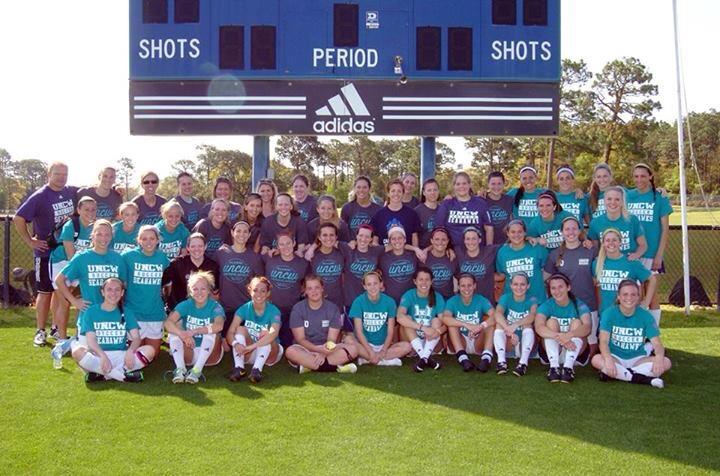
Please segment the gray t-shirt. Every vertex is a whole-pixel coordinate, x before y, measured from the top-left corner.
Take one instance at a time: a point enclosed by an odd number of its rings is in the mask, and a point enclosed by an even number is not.
[[[344,255],[345,259],[345,265],[343,277],[343,287],[345,298],[344,302],[346,307],[350,307],[355,299],[364,292],[362,281],[363,277],[366,273],[377,269],[379,264],[380,256],[385,252],[383,247],[379,246],[373,246],[369,247],[368,251],[363,253],[357,249],[351,249],[341,243],[340,248]]]
[[[498,200],[494,200],[487,196],[486,201],[488,205],[491,222],[494,230],[494,244],[500,245],[505,243],[508,240],[505,232],[505,227],[512,218],[513,202],[513,197],[504,193]]]
[[[437,224],[435,220],[438,208],[434,209],[429,208],[425,203],[420,203],[415,209],[420,221],[421,230],[419,234],[419,244],[421,248],[425,248],[430,245],[430,233]]]
[[[343,305],[343,284],[342,277],[345,265],[344,262],[344,256],[340,250],[333,248],[329,254],[323,254],[318,248],[315,252],[311,264],[311,271],[323,281],[326,299],[331,301],[341,308]]]
[[[491,246],[481,246],[477,256],[471,257],[461,250],[456,250],[458,265],[458,276],[463,273],[469,273],[475,277],[477,286],[476,293],[485,297],[494,305],[496,302],[494,298],[494,278],[496,257],[499,246],[495,245]]]
[[[445,298],[446,300],[454,295],[454,278],[457,273],[458,268],[458,264],[456,260],[450,260],[447,256],[435,257],[432,253],[428,253],[425,265],[433,271],[433,288]]]
[[[76,196],[78,200],[84,196],[88,196],[94,199],[97,204],[97,219],[106,219],[111,221],[114,221],[117,216],[119,206],[123,203],[123,198],[116,190],[111,190],[107,197],[102,197],[97,194],[96,187],[85,187],[79,189]]]
[[[219,229],[214,226],[209,219],[201,219],[196,225],[192,231],[201,233],[206,238],[206,255],[213,260],[217,250],[224,244],[232,245],[231,230],[230,225],[226,222],[223,223]]]
[[[307,228],[305,222],[298,216],[292,215],[287,226],[281,226],[277,220],[277,213],[263,219],[261,226],[260,241],[261,246],[266,246],[269,248],[276,248],[276,242],[278,233],[283,232],[290,232],[298,245],[310,242],[308,238]]]
[[[301,299],[301,284],[304,277],[309,271],[309,263],[305,260],[295,255],[291,261],[285,261],[279,256],[274,256],[269,258],[264,254],[265,274],[272,284],[271,297],[271,301],[284,313],[290,310]]]
[[[204,204],[194,197],[192,197],[190,202],[187,201],[179,195],[173,199],[183,208],[183,213],[182,221],[189,230],[190,230],[200,221]]]
[[[339,222],[338,233],[337,237],[338,241],[347,243],[352,239],[348,225],[341,219]],[[313,242],[316,238],[318,229],[320,225],[319,218],[315,218],[307,224],[307,233],[309,242]]]
[[[318,217],[317,206],[317,201],[316,197],[312,195],[308,195],[304,202],[295,201],[296,207],[300,214],[300,218],[306,223],[308,223],[314,219]]]
[[[251,279],[256,276],[261,276],[265,273],[262,259],[259,254],[251,250],[247,250],[241,253],[234,252],[231,247],[222,247],[215,253],[215,260],[218,264],[220,269],[220,300],[223,306],[227,310],[234,311],[241,305],[250,300],[250,296],[248,292],[247,287]]]
[[[370,224],[372,218],[378,211],[382,209],[381,205],[372,202],[367,207],[363,207],[358,204],[357,201],[347,202],[342,208],[341,213],[341,219],[348,224],[350,231],[351,239],[355,239],[359,227],[364,224]]]
[[[588,249],[583,246],[573,249],[564,249],[561,247],[552,250],[544,267],[545,271],[552,274],[559,272],[569,278],[572,284],[572,291],[575,296],[582,301],[594,312],[598,309],[592,272],[592,263],[597,255],[597,248],[595,247]]]
[[[342,329],[342,319],[340,311],[336,305],[328,300],[324,300],[320,308],[316,310],[310,308],[307,298],[295,304],[292,309],[290,316],[290,329],[303,327],[306,339],[314,345],[322,345],[327,342],[329,329]]]
[[[155,205],[151,207],[146,202],[143,195],[139,195],[132,200],[139,208],[139,214],[137,223],[141,225],[153,225],[161,219],[160,208],[168,201],[163,197],[157,194]]]
[[[399,303],[402,296],[406,291],[414,287],[412,278],[417,268],[417,259],[414,253],[410,251],[405,251],[400,255],[396,255],[391,252],[387,252],[382,255],[380,261],[380,268],[383,274],[385,293],[394,299],[396,303]]]

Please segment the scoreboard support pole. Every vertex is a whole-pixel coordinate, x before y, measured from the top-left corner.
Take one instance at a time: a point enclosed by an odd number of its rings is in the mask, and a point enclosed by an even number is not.
[[[420,184],[423,184],[426,179],[433,178],[435,177],[436,163],[436,137],[421,137],[421,145]]]
[[[253,158],[252,167],[252,190],[255,191],[260,180],[267,177],[269,168],[270,146],[269,136],[254,136]]]

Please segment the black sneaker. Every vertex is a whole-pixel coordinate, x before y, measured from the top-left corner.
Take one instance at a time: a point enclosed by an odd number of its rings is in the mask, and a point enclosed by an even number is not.
[[[579,355],[576,360],[576,364],[585,367],[589,363],[590,359],[590,349],[589,345],[586,345],[584,350]]]
[[[47,338],[46,331],[43,329],[37,329],[36,333],[33,339],[33,343],[35,347],[41,347],[46,345],[47,343]]]
[[[491,365],[491,360],[486,359],[482,357],[478,365],[476,366],[478,371],[484,373],[488,372],[489,369]]]
[[[513,371],[513,374],[518,377],[521,377],[527,374],[527,365],[525,364],[518,364]]]
[[[508,371],[508,366],[506,362],[497,362],[496,367],[496,374],[501,375],[505,375]]]
[[[598,377],[599,381],[604,382],[608,382],[610,379],[608,375],[601,371],[599,372],[598,373]]]
[[[57,326],[56,325],[52,325],[50,330],[49,337],[55,340],[59,340],[60,338],[59,330]]]
[[[131,371],[125,372],[125,382],[136,383],[142,382],[144,380],[144,376],[142,371],[140,370],[134,370],[136,371]]]
[[[261,382],[263,378],[263,374],[262,373],[259,369],[255,368],[253,368],[250,373],[249,380],[253,383],[257,384]]]
[[[643,374],[633,373],[632,377],[630,382],[634,384],[649,385],[656,388],[664,388],[664,382],[661,378],[648,376]]]
[[[246,370],[242,367],[234,367],[228,377],[229,380],[233,382],[237,382],[241,380],[247,376],[247,374]]]
[[[94,372],[89,372],[85,374],[84,379],[86,383],[102,382],[106,381],[104,375]]]
[[[427,365],[427,363],[426,359],[420,358],[419,358],[413,367],[413,371],[419,373],[423,372]]]
[[[439,370],[442,368],[442,364],[438,361],[435,360],[430,357],[426,361],[426,368],[428,368],[434,370]]]
[[[547,380],[552,383],[556,383],[561,381],[561,378],[559,370],[557,367],[550,367],[550,368],[547,374]]]
[[[476,366],[469,358],[459,363],[461,366],[464,372],[469,372],[475,370]]]
[[[543,346],[539,345],[537,349],[538,357],[542,364],[545,365],[549,365],[549,360],[546,352]]]
[[[575,378],[574,370],[571,368],[562,368],[561,373],[561,382],[564,383],[571,383]]]

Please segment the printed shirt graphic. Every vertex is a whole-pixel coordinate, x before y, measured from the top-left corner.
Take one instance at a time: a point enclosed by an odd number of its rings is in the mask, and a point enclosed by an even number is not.
[[[193,300],[189,298],[177,305],[174,310],[180,315],[179,325],[181,329],[190,331],[212,325],[216,318],[220,318],[224,320],[225,315],[221,305],[213,299],[208,299],[202,308],[198,308]],[[194,338],[196,348],[200,346],[202,341],[202,335],[195,335]]]
[[[383,274],[383,278],[385,287],[385,292],[397,302],[407,290],[414,286],[412,278],[417,268],[417,259],[414,253],[410,251],[405,251],[400,255],[396,255],[391,252],[386,252],[380,259],[380,268]]]
[[[204,204],[194,197],[188,202],[178,194],[174,199],[181,206],[183,210],[182,222],[188,230],[192,229],[202,217],[201,215]]]
[[[494,231],[493,236],[495,245],[502,245],[508,240],[504,229],[508,222],[511,220],[513,212],[513,197],[507,194],[503,194],[498,200],[492,200],[489,196],[485,198],[488,205],[488,211]]]
[[[285,261],[279,256],[275,256],[268,258],[264,254],[265,272],[266,276],[270,281],[272,285],[272,302],[283,311],[292,309],[293,305],[300,299],[301,291],[301,284],[302,280],[309,271],[309,263],[303,259],[296,256],[290,261]]]
[[[479,197],[471,197],[466,201],[461,201],[456,198],[444,199],[439,206],[436,216],[436,224],[444,226],[448,229],[451,241],[455,249],[464,247],[463,238],[463,231],[469,227],[475,227],[480,232],[483,244],[485,242],[484,229],[484,225],[491,225],[491,220],[488,210],[488,206],[485,200]]]
[[[396,305],[393,299],[381,292],[377,302],[372,302],[366,292],[356,298],[352,304],[348,315],[352,319],[360,319],[362,322],[362,327],[363,333],[369,343],[373,345],[379,346],[384,344],[387,337],[388,327],[388,319],[396,318]]]
[[[580,221],[580,223],[584,223],[584,217],[589,214],[589,208],[588,197],[586,195],[579,199],[576,198],[576,194],[573,190],[572,192],[564,193],[557,192],[556,196],[564,211],[570,214]]]
[[[81,329],[81,334],[85,335],[89,332],[94,333],[99,347],[104,351],[125,351],[127,348],[128,332],[134,329],[138,329],[138,323],[134,313],[128,309],[124,309],[124,317],[118,308],[111,311],[106,311],[102,309],[100,304],[96,304],[87,308]],[[125,321],[121,323],[121,315]]]
[[[226,310],[234,310],[251,299],[247,289],[247,286],[253,277],[264,275],[264,267],[262,259],[260,255],[247,249],[241,253],[237,253],[230,247],[223,247],[216,253],[215,258],[220,269],[220,290],[221,302]]]
[[[92,222],[89,226],[85,226],[79,223],[80,226],[78,236],[76,240],[74,240],[74,234],[75,232],[73,220],[70,220],[64,224],[58,240],[59,246],[52,251],[50,255],[51,261],[54,263],[59,263],[68,259],[65,249],[61,242],[67,241],[72,243],[76,253],[90,248],[91,244],[91,235],[93,227]]]
[[[287,226],[282,226],[277,222],[278,214],[276,213],[264,219],[261,225],[260,240],[261,246],[266,246],[270,248],[277,248],[277,235],[281,232],[289,232],[294,238],[297,245],[310,243],[305,222],[299,216],[291,216]]]
[[[544,238],[547,242],[545,246],[548,250],[551,250],[559,247],[563,241],[563,237],[561,231],[562,220],[573,215],[564,210],[554,214],[553,218],[549,221],[538,215],[530,223],[527,230],[527,236],[534,237]]]
[[[522,301],[516,301],[514,295],[511,293],[507,293],[502,295],[498,301],[498,307],[502,306],[503,311],[503,315],[508,324],[513,324],[523,319],[530,313],[532,306],[538,304],[538,300],[534,297],[528,296]],[[517,329],[517,334],[521,335],[521,329]]]
[[[116,252],[121,253],[128,249],[137,248],[137,238],[140,226],[139,224],[136,224],[133,229],[129,232],[124,231],[122,221],[118,221],[113,224],[113,238],[111,244],[111,249]]]
[[[186,247],[188,238],[190,233],[183,223],[178,224],[172,232],[169,232],[163,219],[155,224],[160,232],[160,241],[158,246],[159,250],[167,256],[167,258],[171,260],[179,256],[182,250]]]
[[[394,226],[399,226],[403,228],[406,234],[407,243],[412,243],[412,234],[420,232],[420,222],[417,213],[412,209],[404,204],[401,209],[396,211],[391,210],[387,207],[381,208],[373,217],[371,221],[371,225],[379,239],[380,243],[384,245],[388,243],[388,239],[387,232]]]
[[[645,258],[654,258],[657,253],[662,232],[661,218],[669,215],[674,212],[668,198],[663,196],[657,191],[654,195],[652,189],[642,194],[635,189],[628,192],[627,197],[627,207],[629,212],[638,218],[644,231],[648,246],[647,250],[643,256]]]
[[[530,279],[530,287],[528,294],[538,299],[538,301],[544,301],[546,297],[542,271],[547,259],[548,252],[543,246],[533,246],[529,244],[524,244],[522,248],[518,250],[513,249],[509,244],[505,244],[498,250],[496,265],[497,272],[505,274],[506,278],[505,285],[503,293],[510,293],[510,278],[512,274],[519,272],[525,272]]]
[[[426,204],[422,203],[415,207],[415,209],[420,221],[421,231],[420,230],[419,242],[420,248],[425,248],[430,245],[430,233],[437,224],[436,217],[438,209],[429,208]]]
[[[519,190],[520,189],[514,188],[508,191],[508,195],[513,197],[513,217],[520,219],[525,223],[526,227],[529,226],[532,219],[538,216],[537,203],[537,197],[545,190],[541,189],[537,189],[532,192],[524,192],[522,197],[517,205],[514,204],[514,199]]]
[[[436,299],[435,306],[430,307],[428,297],[419,297],[416,289],[411,289],[403,294],[399,305],[405,308],[409,317],[424,326],[430,326],[432,319],[440,315],[445,310],[445,301],[439,293],[435,294]],[[424,332],[417,331],[419,337],[424,338]]]
[[[316,310],[310,308],[307,299],[305,299],[295,304],[292,308],[290,319],[290,328],[304,328],[305,336],[308,341],[315,345],[323,345],[328,339],[328,334],[330,329],[342,329],[342,319],[340,311],[336,305],[328,300],[324,300],[320,308]]]
[[[593,261],[592,267],[592,271],[600,291],[600,297],[599,310],[601,313],[615,303],[618,287],[621,281],[625,279],[629,279],[635,281],[644,282],[651,276],[651,272],[644,267],[640,261],[629,261],[625,255],[615,259],[606,256],[601,274],[598,276],[596,270],[596,260]]]
[[[269,331],[273,324],[281,325],[281,312],[276,306],[269,302],[266,302],[264,312],[260,316],[255,311],[252,300],[239,307],[235,312],[235,315],[238,316],[252,338],[256,343],[260,338],[261,331]]]
[[[621,232],[622,237],[620,249],[623,253],[633,253],[638,248],[637,238],[645,234],[642,226],[636,216],[631,214],[626,218],[622,216],[615,219],[609,219],[606,213],[602,215],[592,219],[589,226],[588,234],[588,238],[592,240],[600,240],[603,232],[609,228],[614,228]]]
[[[481,246],[477,256],[471,257],[466,251],[456,250],[458,262],[458,276],[463,273],[467,273],[471,274],[475,277],[477,286],[476,293],[484,296],[494,303],[494,274],[496,270],[496,261],[498,252],[501,247],[497,245],[491,246]]]
[[[122,257],[127,267],[127,288],[125,296],[126,307],[133,310],[138,320],[145,322],[163,322],[166,317],[164,304],[161,292],[163,272],[169,267],[170,262],[164,254],[157,250],[150,256],[145,255],[140,249],[132,249],[123,253]]]
[[[317,201],[316,197],[312,195],[308,195],[304,202],[295,201],[296,207],[300,214],[300,218],[306,223],[311,221],[318,217],[317,206]]]
[[[566,306],[559,305],[554,298],[550,298],[540,305],[537,310],[537,315],[544,315],[547,320],[552,319],[556,319],[559,325],[560,332],[564,333],[569,331],[571,324],[574,319],[580,319],[582,315],[591,313],[589,309],[581,300],[576,300],[577,308],[570,300]]]
[[[230,225],[225,221],[219,228],[215,228],[209,219],[201,219],[192,231],[201,233],[206,238],[206,256],[212,259],[219,248],[224,244],[232,245],[231,230]]]
[[[343,283],[342,278],[345,260],[343,254],[340,250],[333,248],[328,254],[324,254],[318,249],[315,253],[311,262],[311,269],[313,273],[320,277],[324,284],[325,294],[326,298],[340,307],[344,306],[343,293]]]
[[[96,219],[106,219],[112,222],[116,218],[118,209],[123,202],[123,198],[116,190],[111,190],[108,196],[102,197],[98,194],[95,187],[89,187],[85,188],[80,188],[77,193],[78,200],[84,196],[88,196],[94,199],[97,205]]]
[[[348,224],[351,235],[351,239],[355,239],[358,230],[361,225],[370,224],[373,217],[382,207],[372,201],[366,208],[361,206],[355,201],[346,203],[342,208],[341,213],[341,219]]]
[[[424,264],[431,269],[433,276],[433,288],[447,299],[454,294],[454,277],[458,272],[458,264],[457,260],[451,260],[446,256],[436,257],[430,251]]]
[[[605,214],[606,210],[604,202],[604,191],[600,191],[598,194],[598,199],[596,207],[593,210],[590,203],[590,197],[588,197],[588,206],[592,212],[591,216],[591,220]]]
[[[48,185],[44,185],[30,196],[20,207],[17,211],[17,215],[21,217],[28,223],[32,223],[33,235],[40,239],[44,239],[53,231],[54,227],[73,214],[75,208],[74,204],[77,188],[73,187],[65,187],[59,191],[52,190]],[[34,255],[38,257],[46,257],[50,255],[50,250],[42,251],[34,250]]]
[[[484,297],[476,294],[472,296],[470,304],[465,304],[461,295],[457,294],[450,298],[445,305],[445,310],[451,313],[456,320],[474,325],[480,324],[483,320],[483,316],[488,314],[493,307],[491,303]],[[466,327],[461,327],[460,331],[462,335],[467,336],[469,331]]]
[[[149,206],[145,201],[143,195],[139,195],[131,200],[138,206],[139,210],[138,225],[153,225],[162,218],[160,214],[160,208],[168,201],[163,197],[156,194],[156,202],[154,206]]]
[[[367,252],[361,252],[357,248],[353,249],[341,242],[339,247],[344,256],[345,261],[344,265],[343,278],[344,303],[346,307],[351,306],[356,297],[364,293],[362,281],[364,275],[368,272],[376,270],[378,267],[380,257],[384,252],[384,248],[379,246],[370,246]]]
[[[646,356],[644,345],[646,339],[651,339],[660,335],[659,330],[652,315],[645,309],[637,307],[632,316],[625,316],[617,305],[613,305],[602,313],[599,327],[600,331],[604,331],[610,333],[609,347],[611,354],[623,359],[631,359]]]

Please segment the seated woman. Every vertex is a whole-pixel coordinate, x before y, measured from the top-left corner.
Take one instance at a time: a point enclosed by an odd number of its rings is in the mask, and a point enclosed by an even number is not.
[[[155,352],[151,345],[140,345],[140,340],[138,324],[132,311],[123,308],[122,301],[124,290],[123,282],[118,278],[111,277],[105,280],[101,287],[102,303],[92,305],[86,309],[82,323],[82,331],[86,337],[86,343],[73,345],[72,356],[85,373],[85,382],[103,381],[112,379],[123,382],[141,382],[143,378],[142,370],[155,356]],[[128,336],[131,342],[127,346]]]
[[[506,373],[508,369],[506,361],[506,350],[508,346],[514,347],[516,356],[520,355],[518,364],[513,371],[514,376],[523,377],[526,373],[530,355],[535,343],[534,321],[538,305],[537,299],[527,294],[529,286],[529,278],[524,272],[518,272],[511,276],[510,283],[511,293],[505,294],[499,299],[495,313],[496,329],[494,333],[494,342],[495,350],[498,356],[497,373],[502,374]]]
[[[281,322],[281,314],[279,309],[269,301],[271,294],[271,284],[267,278],[260,276],[255,276],[250,282],[247,289],[251,296],[251,300],[239,307],[236,312],[227,333],[227,341],[232,347],[235,366],[228,378],[236,383],[247,375],[245,368],[246,355],[249,363],[253,365],[249,378],[252,383],[259,383],[263,378],[262,370],[265,364],[272,366],[281,360],[283,353],[283,348],[279,343],[278,339]]]
[[[471,371],[476,369],[483,373],[487,372],[492,362],[493,334],[495,322],[494,317],[494,308],[488,299],[476,293],[477,287],[475,277],[468,273],[464,273],[459,276],[458,284],[459,292],[447,301],[442,321],[448,328],[448,333],[458,362],[465,372]],[[477,366],[468,358],[468,354],[481,354],[481,360]]]
[[[393,339],[396,316],[396,306],[393,299],[381,292],[382,284],[382,278],[380,272],[376,271],[367,272],[363,278],[363,285],[365,292],[357,297],[353,302],[348,315],[354,322],[355,335],[357,340],[358,362],[359,366],[365,363],[383,366],[401,366],[403,362],[399,359],[406,356],[412,349],[408,342],[392,343]]]
[[[435,292],[432,286],[433,275],[431,270],[424,266],[419,266],[412,277],[415,287],[405,292],[400,301],[397,314],[397,320],[401,326],[401,334],[404,340],[408,341],[417,354],[418,359],[413,367],[414,372],[422,372],[427,368],[435,370],[441,369],[441,363],[431,358],[432,353],[441,342],[441,336],[445,333],[446,329],[441,320],[441,316],[444,310],[445,304],[444,300],[440,294]]]
[[[216,343],[217,335],[222,329],[225,315],[221,305],[209,296],[215,285],[215,280],[212,274],[204,271],[200,271],[189,276],[188,281],[188,290],[190,297],[178,304],[165,321],[165,326],[168,332],[168,341],[170,352],[176,366],[173,372],[172,382],[196,384],[202,376],[202,370],[212,353]],[[193,365],[191,369],[187,370],[186,365]]]
[[[599,348],[600,353],[593,357],[592,364],[599,372],[600,381],[605,381],[609,378],[640,384],[650,385],[656,388],[664,388],[664,381],[659,377],[671,368],[671,361],[665,355],[665,350],[662,344],[658,327],[651,313],[640,307],[640,287],[634,280],[625,279],[619,284],[617,304],[605,310],[602,314],[600,324]],[[650,339],[654,352],[654,356],[646,356],[644,345],[645,339]]]
[[[324,289],[323,282],[317,275],[307,274],[303,280],[306,299],[295,304],[292,309],[290,317],[290,325],[295,343],[286,349],[286,357],[292,366],[296,366],[301,374],[311,371],[349,373],[357,372],[357,366],[352,361],[358,356],[356,345],[350,340],[340,341],[343,322],[341,313],[337,306],[330,301],[324,299]]]
[[[535,322],[536,333],[542,338],[550,365],[547,378],[552,383],[560,382],[571,383],[575,377],[573,368],[576,360],[586,344],[586,339],[591,330],[591,320],[589,308],[575,297],[571,291],[570,281],[565,275],[558,273],[549,277],[546,283],[547,291],[551,297],[538,307]],[[561,346],[565,353],[564,366],[559,365]]]

